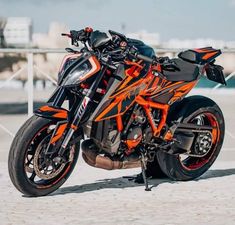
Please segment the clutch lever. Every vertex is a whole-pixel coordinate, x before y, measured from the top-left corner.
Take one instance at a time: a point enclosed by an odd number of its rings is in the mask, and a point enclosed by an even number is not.
[[[80,52],[78,51],[77,51],[71,48],[65,48],[66,51],[70,53],[75,53],[75,54]]]

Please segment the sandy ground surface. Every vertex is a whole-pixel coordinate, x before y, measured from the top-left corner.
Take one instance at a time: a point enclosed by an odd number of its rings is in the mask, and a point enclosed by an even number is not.
[[[13,224],[21,225],[36,224],[42,224],[49,225],[58,224],[105,224],[109,225],[114,224],[159,224],[163,225],[204,224],[226,224],[230,225],[235,224],[235,155],[234,147],[235,145],[235,122],[234,118],[235,112],[235,94],[221,95],[218,92],[213,94],[206,93],[217,102],[223,110],[225,117],[227,130],[223,148],[218,159],[211,169],[199,179],[195,181],[185,182],[176,182],[166,179],[151,180],[150,182],[153,187],[151,192],[145,192],[143,185],[138,185],[123,178],[123,176],[134,175],[141,171],[137,169],[118,171],[106,171],[92,168],[87,165],[80,159],[73,173],[66,183],[58,191],[47,197],[35,198],[28,198],[21,195],[12,185],[9,179],[7,169],[7,157],[12,137],[0,128],[0,225]],[[19,127],[27,117],[27,115],[0,115],[0,124],[4,125],[10,132],[15,133]]]
[[[153,187],[151,192],[144,191],[144,187],[136,184],[121,177],[124,175],[134,175],[140,171],[136,169],[121,171],[106,171],[92,168],[81,162],[77,164],[75,170],[70,178],[64,186],[51,195],[45,197],[35,198],[29,198],[22,196],[19,192],[15,190],[9,180],[5,163],[0,163],[0,193],[1,197],[0,206],[0,224],[4,225],[9,224],[26,225],[43,224],[47,225],[60,224],[105,224],[109,225],[114,224],[151,224],[170,225],[197,224],[230,225],[235,224],[235,161],[231,162],[225,162],[217,161],[210,171],[198,180],[187,182],[173,182],[167,179],[153,180],[150,182]]]

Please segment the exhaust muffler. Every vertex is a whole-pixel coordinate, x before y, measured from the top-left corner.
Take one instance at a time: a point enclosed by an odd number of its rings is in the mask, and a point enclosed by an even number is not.
[[[101,155],[99,154],[96,146],[93,142],[92,140],[84,140],[82,144],[82,154],[83,158],[87,164],[93,167],[100,168],[108,170],[121,169],[125,169],[141,167],[141,160],[139,157],[131,158],[127,158],[126,160],[122,161],[114,160],[106,156]]]

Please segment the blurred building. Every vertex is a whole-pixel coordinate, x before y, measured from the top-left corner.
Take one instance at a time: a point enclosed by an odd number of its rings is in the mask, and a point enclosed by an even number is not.
[[[6,44],[9,47],[27,47],[31,45],[32,37],[32,22],[31,18],[23,17],[11,17],[7,18],[6,24],[3,32]]]
[[[69,43],[69,39],[61,36],[61,33],[65,33],[69,31],[68,30],[65,24],[62,24],[57,22],[53,22],[49,24],[49,29],[48,33],[34,33],[33,36],[33,44],[35,47],[42,48],[61,48],[68,47]]]
[[[173,38],[166,42],[162,43],[162,47],[167,48],[197,48],[211,46],[215,48],[220,48],[218,49],[227,48],[234,48],[235,46],[235,42],[227,42],[222,40],[206,39],[186,39],[182,40]]]
[[[55,49],[68,47],[70,42],[70,39],[60,35],[62,34],[60,33],[67,33],[68,29],[65,24],[56,22],[52,22],[49,26],[49,30],[48,33],[34,33],[33,36],[33,47],[40,48],[55,48]],[[64,56],[64,54],[54,54],[47,53],[43,54],[35,54],[34,57],[35,64],[43,71],[46,71],[46,73],[55,78],[57,77],[57,73],[59,69],[60,63],[62,60]],[[36,74],[37,79],[43,79],[46,77],[42,77],[41,74]]]
[[[6,44],[5,41],[4,34],[3,34],[6,23],[6,19],[4,18],[0,18],[0,45],[1,49],[3,46],[4,48]]]

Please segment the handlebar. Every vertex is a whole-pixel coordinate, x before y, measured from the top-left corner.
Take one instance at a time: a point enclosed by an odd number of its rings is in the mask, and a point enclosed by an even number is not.
[[[71,38],[71,34],[65,33],[61,33],[61,36],[66,36],[70,38]]]
[[[160,64],[162,68],[162,69],[169,70],[180,70],[179,68],[174,61],[171,60],[167,57],[154,58],[154,59],[144,55],[138,53],[138,49],[133,46],[130,46],[126,48],[124,47],[126,46],[121,46],[125,48],[124,49],[122,48],[126,53],[123,55],[134,57],[134,58],[142,60],[151,64]],[[60,35],[65,36],[71,38],[72,45],[78,46],[78,42],[80,41],[85,44],[89,38],[91,33],[93,32],[93,29],[89,27],[85,27],[87,28],[78,31],[74,30],[71,30],[69,34],[63,33]],[[116,39],[116,46],[120,46],[123,41],[127,43],[128,39],[124,35],[114,31],[109,30],[109,32],[114,38],[113,40],[114,44]],[[113,53],[118,53],[119,50],[115,50],[117,51],[113,51]],[[117,36],[119,40],[118,42],[117,40]]]
[[[70,30],[70,31],[69,35],[68,33],[63,33],[60,35],[65,36],[66,36],[70,38],[71,38],[72,45],[78,46],[78,42],[80,41],[82,42],[86,42],[91,32],[93,32],[93,29],[89,27],[85,27],[87,28],[78,31],[74,30]]]
[[[136,58],[137,58],[141,60],[145,61],[149,63],[154,63],[154,61],[157,61],[151,58],[146,56],[145,56],[141,54],[136,54]]]
[[[161,66],[163,70],[172,71],[180,71],[180,69],[175,62],[171,60],[167,57],[164,57],[156,59],[157,58],[153,59],[151,58],[140,54],[136,54],[136,58],[140,59],[141,60],[145,60],[143,61],[153,64],[157,64],[158,62]]]
[[[176,63],[167,57],[151,58],[149,57],[138,53],[138,51],[135,47],[131,47],[129,51],[130,56],[131,56],[144,61],[150,63],[154,65],[155,64],[160,64],[162,69],[164,70],[173,71],[180,71],[180,69],[176,64]]]

